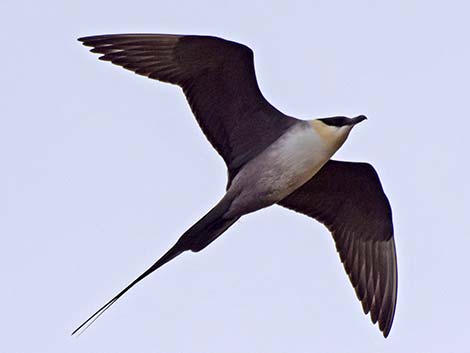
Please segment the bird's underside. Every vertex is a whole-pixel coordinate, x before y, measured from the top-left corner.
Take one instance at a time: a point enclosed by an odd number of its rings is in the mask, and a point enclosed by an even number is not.
[[[89,325],[126,292],[145,277],[183,252],[190,250],[196,252],[202,250],[245,214],[274,203],[304,214],[324,224],[332,234],[342,262],[365,312],[370,314],[373,322],[378,324],[385,337],[389,335],[395,311],[397,292],[397,268],[391,209],[374,168],[367,163],[342,162],[325,159],[311,174],[285,196],[275,197],[256,207],[240,205],[240,190],[246,191],[249,183],[242,184],[240,176],[284,136],[305,122],[285,115],[273,107],[262,95],[257,83],[254,68],[252,51],[244,45],[214,37],[149,34],[130,34],[125,35],[106,35],[80,38],[84,45],[92,47],[92,52],[102,54],[100,58],[150,78],[179,85],[182,89],[197,120],[206,137],[221,156],[227,165],[229,177],[226,194],[217,205],[182,235],[173,247],[146,271],[75,330],[73,334]]]

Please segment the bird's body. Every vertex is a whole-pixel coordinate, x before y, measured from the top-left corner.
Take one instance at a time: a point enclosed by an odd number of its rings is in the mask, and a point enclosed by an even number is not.
[[[231,185],[227,192],[226,196],[234,198],[228,213],[234,216],[246,214],[271,205],[281,200],[313,177],[343,143],[352,127],[352,125],[345,127],[344,131],[338,132],[338,137],[334,138],[317,126],[316,120],[308,121],[299,120],[273,143],[257,156],[245,164],[232,181]]]
[[[152,34],[94,36],[79,39],[86,45],[93,47],[92,52],[104,54],[100,58],[150,78],[179,85],[182,89],[201,128],[208,139],[224,160],[228,169],[228,180],[226,193],[212,209],[181,236],[174,246],[147,270],[81,325],[74,333],[93,321],[138,282],[185,251],[199,252],[215,240],[243,215],[276,204],[305,214],[323,223],[331,232],[342,261],[366,313],[370,312],[373,323],[377,322],[385,337],[389,333],[395,312],[397,285],[397,269],[391,209],[375,171],[370,164],[334,161],[330,159],[343,144],[354,126],[366,118],[362,115],[355,118],[335,117],[305,121],[284,115],[265,100],[258,87],[254,71],[252,51],[247,46],[213,37]]]

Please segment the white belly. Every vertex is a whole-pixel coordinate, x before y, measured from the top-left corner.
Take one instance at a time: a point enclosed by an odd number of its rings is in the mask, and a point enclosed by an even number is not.
[[[323,137],[307,122],[302,122],[292,128],[288,131],[258,156],[246,164],[233,180],[230,191],[238,195],[235,202],[234,208],[253,210],[270,205],[282,199],[298,188],[314,176],[343,143],[333,143]]]
[[[259,174],[259,182],[265,186],[275,198],[281,199],[289,194],[313,177],[328,160],[336,150],[332,150],[310,125],[307,125],[290,131],[266,150],[263,154],[259,156],[263,167],[258,170]]]

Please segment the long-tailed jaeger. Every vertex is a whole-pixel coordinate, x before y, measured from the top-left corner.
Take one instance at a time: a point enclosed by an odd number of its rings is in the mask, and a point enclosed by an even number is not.
[[[182,88],[194,115],[208,140],[225,161],[228,169],[228,181],[225,194],[213,208],[181,236],[173,247],[149,268],[75,330],[73,334],[90,324],[138,282],[185,251],[199,252],[219,237],[242,216],[266,207],[277,204],[312,217],[326,226],[332,235],[341,260],[366,314],[370,312],[372,322],[377,323],[385,338],[389,334],[393,321],[397,296],[397,267],[391,209],[376,172],[370,164],[330,160],[332,156],[342,145],[355,125],[367,118],[362,115],[352,118],[338,116],[304,121],[281,113],[263,97],[256,80],[252,50],[245,45],[215,37],[187,35],[147,34],[94,35],[78,39],[86,46],[93,47],[90,52],[102,54],[100,58],[152,79],[178,85]]]

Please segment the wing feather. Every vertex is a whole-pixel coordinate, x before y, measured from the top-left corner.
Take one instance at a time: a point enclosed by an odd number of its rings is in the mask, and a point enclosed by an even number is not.
[[[397,293],[397,267],[391,209],[375,170],[369,164],[344,162],[330,160],[312,179],[284,199],[278,204],[316,219],[325,225],[332,233],[341,260],[366,314],[370,312],[372,322],[378,324],[385,337],[389,335],[395,312]]]
[[[181,86],[192,110],[204,134],[225,161],[229,170],[229,183],[241,167],[245,163],[266,148],[298,119],[286,116],[273,107],[263,96],[258,86],[255,74],[252,50],[244,45],[219,38],[206,36],[193,36],[158,34],[117,34],[85,37],[78,39],[86,46],[92,47],[91,52],[101,54],[100,60],[108,61],[146,77]]]

